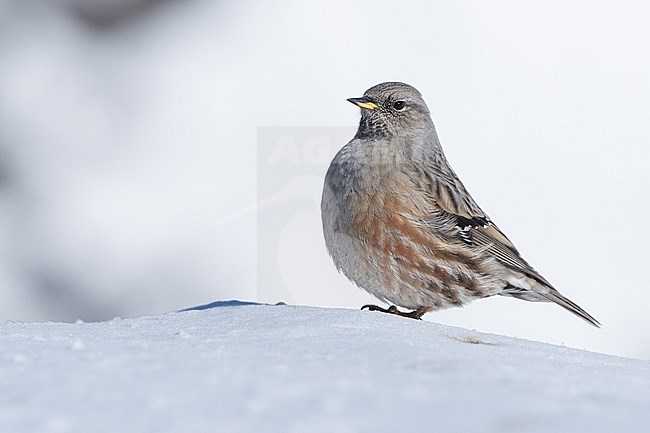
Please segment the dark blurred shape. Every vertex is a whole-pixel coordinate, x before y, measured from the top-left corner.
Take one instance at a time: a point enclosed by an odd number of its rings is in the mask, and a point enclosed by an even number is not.
[[[9,164],[5,161],[8,161],[3,148],[2,143],[0,143],[0,190],[7,188],[7,184],[9,183],[10,175],[9,170],[10,172]]]
[[[123,309],[121,305],[107,303],[105,299],[99,296],[93,296],[92,291],[82,291],[69,285],[69,278],[54,271],[37,270],[31,273],[35,280],[34,288],[38,291],[37,295],[43,304],[48,305],[50,309],[49,320],[69,322],[79,319],[89,322],[95,322],[108,320],[118,316]]]
[[[70,5],[75,13],[87,24],[91,27],[100,30],[108,29],[123,22],[133,20],[147,13],[167,0],[70,0]]]

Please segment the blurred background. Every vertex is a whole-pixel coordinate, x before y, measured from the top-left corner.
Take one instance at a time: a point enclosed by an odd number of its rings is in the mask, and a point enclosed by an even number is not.
[[[597,1],[366,1],[266,1],[234,2],[197,0],[0,0],[0,321],[90,321],[157,313],[227,299],[357,308],[373,299],[336,273],[322,241],[319,204],[323,178],[332,155],[354,135],[359,110],[345,101],[381,81],[400,80],[418,87],[428,103],[449,160],[476,200],[542,274],[604,324],[599,331],[555,306],[496,297],[459,309],[427,314],[428,320],[624,356],[650,359],[650,290],[646,271],[649,266],[650,164],[650,3]]]

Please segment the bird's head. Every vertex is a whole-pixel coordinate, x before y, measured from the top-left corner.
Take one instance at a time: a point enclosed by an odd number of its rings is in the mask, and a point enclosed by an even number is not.
[[[362,97],[347,100],[361,108],[361,120],[356,137],[376,138],[394,135],[409,135],[425,129],[434,128],[431,120],[429,111],[419,91],[410,85],[399,82],[386,82],[374,86],[367,90]]]

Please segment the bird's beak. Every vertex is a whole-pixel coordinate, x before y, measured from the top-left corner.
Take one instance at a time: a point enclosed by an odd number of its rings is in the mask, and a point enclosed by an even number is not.
[[[374,110],[378,108],[379,106],[374,102],[368,98],[364,96],[365,97],[355,98],[350,98],[346,100],[354,104],[363,109]]]

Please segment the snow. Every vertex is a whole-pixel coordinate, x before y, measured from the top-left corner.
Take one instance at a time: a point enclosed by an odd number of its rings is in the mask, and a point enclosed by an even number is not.
[[[0,432],[30,432],[385,432],[409,431],[472,432],[650,431],[647,411],[650,406],[650,363],[562,347],[359,310],[257,304],[231,300],[162,315],[95,323],[31,323],[9,322],[0,326]]]
[[[425,97],[449,160],[471,194],[535,268],[559,290],[602,322],[603,330],[590,329],[556,306],[493,298],[436,314],[435,320],[451,325],[650,360],[649,294],[645,264],[650,261],[650,196],[647,192],[650,157],[650,55],[650,2],[485,1],[345,0],[234,2],[214,0],[0,0],[0,300],[0,321],[95,321],[163,313],[183,306],[230,298],[320,306],[352,307],[375,301],[337,272],[324,246],[319,201],[330,158],[355,134],[360,111],[345,100],[380,82],[398,80],[415,85]]]

